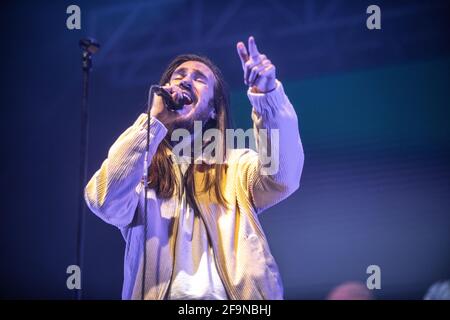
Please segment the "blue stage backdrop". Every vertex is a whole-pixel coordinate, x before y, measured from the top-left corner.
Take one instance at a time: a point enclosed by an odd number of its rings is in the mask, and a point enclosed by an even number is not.
[[[74,299],[74,292],[66,288],[66,268],[76,262],[76,243],[80,138],[81,66],[79,39],[86,36],[97,37],[103,48],[95,55],[90,87],[89,177],[99,168],[111,144],[144,110],[149,86],[157,81],[168,62],[177,54],[191,52],[207,55],[221,67],[231,89],[233,118],[236,127],[246,129],[251,126],[250,107],[235,46],[236,42],[254,34],[261,52],[268,55],[277,68],[277,74],[297,112],[305,151],[305,163],[300,189],[285,201],[263,213],[261,220],[283,279],[286,299],[325,299],[333,288],[347,281],[366,282],[368,265],[378,265],[381,269],[381,289],[372,291],[376,299],[422,299],[429,287],[438,280],[450,278],[450,85],[449,1],[375,1],[381,9],[381,30],[368,30],[366,9],[374,1],[262,1],[214,1],[198,0],[130,1],[16,1],[4,4],[1,13],[2,54],[1,92],[2,101],[1,230],[0,298]],[[85,222],[84,261],[82,268],[83,299],[120,299],[123,274],[124,241],[119,231],[87,211]],[[66,8],[75,3],[81,8],[81,30],[68,30]]]

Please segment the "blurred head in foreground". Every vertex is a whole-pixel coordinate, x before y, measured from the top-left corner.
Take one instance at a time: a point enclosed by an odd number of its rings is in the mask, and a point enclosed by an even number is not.
[[[339,285],[331,290],[326,299],[329,300],[373,300],[374,298],[371,292],[366,285],[360,282],[346,282]]]

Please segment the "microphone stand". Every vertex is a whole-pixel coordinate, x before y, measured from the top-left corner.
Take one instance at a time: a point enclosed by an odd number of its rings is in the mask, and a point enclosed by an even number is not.
[[[146,273],[147,247],[146,243],[147,235],[147,229],[148,199],[147,200],[149,188],[148,185],[148,168],[149,164],[148,161],[148,157],[150,145],[150,115],[155,93],[161,93],[161,88],[156,85],[152,85],[149,90],[147,112],[147,123],[146,142],[146,146],[144,158],[143,180],[144,184],[144,219],[143,244],[143,269],[141,281],[141,300],[145,300],[146,286]]]
[[[144,226],[142,243],[143,247],[143,268],[141,282],[141,300],[145,300],[146,289],[147,245],[147,234],[148,198],[148,193],[149,189],[148,182],[149,184],[148,175],[148,168],[150,164],[148,162],[148,158],[150,146],[150,129],[151,109],[153,105],[154,95],[156,94],[162,96],[164,104],[168,108],[172,107],[173,111],[182,107],[179,106],[172,101],[170,94],[165,91],[161,86],[157,85],[152,85],[149,90],[148,98],[147,113],[147,121],[146,144],[144,159],[143,179],[144,187]]]
[[[149,90],[148,98],[147,115],[146,150],[145,148],[143,176],[144,190],[144,221],[143,240],[142,238],[143,246],[143,268],[141,280],[141,300],[145,300],[146,289],[147,245],[147,235],[148,198],[149,184],[148,175],[148,168],[150,164],[148,162],[148,158],[150,146],[150,129],[151,109],[153,105],[154,95],[156,94],[162,96],[165,107],[170,110],[175,111],[181,109],[183,105],[187,102],[185,98],[181,99],[178,103],[172,100],[170,94],[166,91],[159,85],[152,85]]]
[[[83,72],[82,87],[81,120],[80,154],[79,187],[79,196],[77,226],[77,247],[76,264],[82,272],[83,268],[84,230],[84,219],[86,208],[84,197],[84,189],[86,184],[87,176],[88,143],[88,134],[89,130],[88,123],[89,118],[88,99],[88,91],[89,77],[92,66],[92,54],[98,51],[100,46],[95,40],[90,38],[80,40],[79,44],[82,50],[82,68]],[[82,286],[76,292],[76,298],[81,301],[82,298]]]

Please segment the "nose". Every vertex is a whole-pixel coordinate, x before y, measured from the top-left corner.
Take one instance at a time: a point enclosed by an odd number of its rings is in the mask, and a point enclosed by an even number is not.
[[[184,79],[180,82],[180,87],[184,88],[182,89],[186,89],[190,91],[191,91],[192,87],[192,84],[190,80]]]

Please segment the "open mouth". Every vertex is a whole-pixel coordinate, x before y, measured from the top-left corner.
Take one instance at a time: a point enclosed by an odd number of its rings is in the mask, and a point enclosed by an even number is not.
[[[185,105],[190,105],[194,103],[195,101],[195,95],[188,91],[183,90],[182,93],[183,97],[186,102]]]

